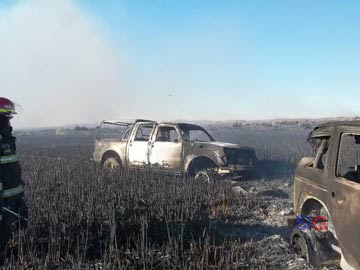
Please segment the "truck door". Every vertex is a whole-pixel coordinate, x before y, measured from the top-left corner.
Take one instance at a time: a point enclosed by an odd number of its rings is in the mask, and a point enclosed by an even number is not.
[[[333,163],[332,168],[336,168],[330,174],[328,201],[328,207],[337,236],[343,255],[348,263],[355,269],[360,269],[360,193],[360,166],[359,162],[360,152],[360,132],[354,132],[350,130],[338,131],[338,138],[337,142],[340,142],[334,152]]]
[[[146,166],[148,163],[148,151],[150,143],[150,140],[154,125],[153,123],[145,123],[143,124],[139,124],[136,126],[128,145],[128,161],[131,166]]]
[[[149,162],[152,168],[168,170],[173,171],[181,171],[182,161],[182,142],[181,142],[178,130],[173,126],[160,125],[156,130],[151,143],[149,153]]]

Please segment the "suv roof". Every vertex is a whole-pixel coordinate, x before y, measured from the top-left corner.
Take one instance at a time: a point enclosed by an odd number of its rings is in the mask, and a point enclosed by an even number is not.
[[[340,126],[343,127],[360,127],[360,121],[334,121],[332,122],[328,122],[317,125],[310,133],[309,136],[309,138],[320,137],[331,136],[335,128]]]
[[[323,123],[318,125],[315,129],[317,128],[324,127],[329,127],[346,126],[360,126],[360,121],[358,120],[354,120],[356,121],[335,121]]]

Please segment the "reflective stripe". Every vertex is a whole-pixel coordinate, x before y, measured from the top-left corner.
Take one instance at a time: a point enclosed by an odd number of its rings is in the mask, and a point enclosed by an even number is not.
[[[17,156],[15,155],[10,155],[6,156],[0,156],[0,164],[5,164],[15,162],[17,161]]]
[[[1,108],[0,111],[0,113],[15,113],[15,109],[7,109]]]
[[[21,185],[17,186],[17,187],[5,190],[3,190],[2,194],[2,198],[7,198],[12,197],[21,193],[24,192],[24,189],[22,185]]]

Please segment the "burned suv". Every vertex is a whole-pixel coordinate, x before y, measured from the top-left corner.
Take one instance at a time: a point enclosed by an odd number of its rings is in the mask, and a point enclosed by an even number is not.
[[[360,269],[360,166],[359,162],[360,146],[360,122],[332,122],[317,126],[310,134],[308,140],[313,147],[315,157],[304,157],[299,163],[295,173],[294,182],[294,208],[298,224],[291,237],[291,241],[295,249],[301,253],[310,263],[318,265],[335,260],[339,261],[342,269]],[[299,227],[299,221],[303,226]]]
[[[245,174],[251,174],[256,171],[256,166],[258,162],[254,149],[249,147],[242,147],[236,144],[218,142],[203,128],[197,125],[185,123],[176,123],[158,122],[146,120],[137,120],[131,123],[116,121],[102,121],[95,143],[95,149],[93,153],[93,160],[99,163],[105,168],[111,169],[134,168],[142,168],[179,173],[187,173],[197,178],[201,177],[210,181],[210,174],[218,176],[229,176],[242,178]]]

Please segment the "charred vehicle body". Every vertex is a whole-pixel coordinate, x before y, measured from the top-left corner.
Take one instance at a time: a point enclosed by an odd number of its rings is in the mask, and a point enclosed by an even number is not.
[[[304,157],[299,163],[295,173],[294,182],[294,210],[297,217],[301,216],[311,222],[312,226],[298,227],[292,232],[291,241],[295,249],[301,253],[311,264],[318,265],[337,260],[343,269],[360,269],[360,166],[359,162],[360,148],[360,122],[332,122],[317,126],[309,135],[308,140],[313,147],[315,157]]]
[[[223,176],[242,177],[247,174],[251,175],[256,173],[258,162],[254,149],[249,147],[242,147],[236,144],[217,142],[205,129],[198,125],[183,123],[174,123],[158,122],[146,120],[137,120],[133,123],[115,121],[103,121],[101,125],[95,144],[95,148],[92,159],[99,163],[105,168],[113,169],[132,168],[147,168],[153,170],[181,173],[185,173],[197,177],[202,177],[209,181],[210,174],[218,176]],[[120,134],[124,134],[120,139]]]

